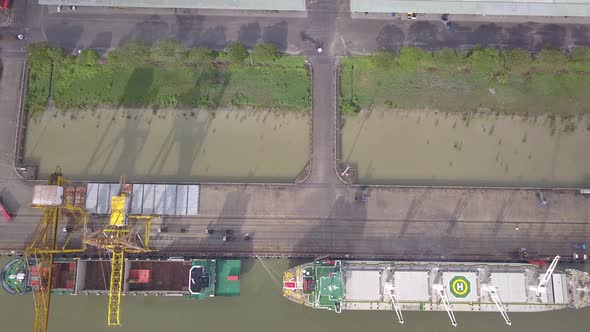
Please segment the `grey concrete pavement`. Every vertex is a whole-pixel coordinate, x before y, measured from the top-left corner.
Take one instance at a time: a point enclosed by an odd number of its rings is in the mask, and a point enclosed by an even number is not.
[[[340,257],[370,257],[394,259],[455,259],[516,260],[519,247],[528,248],[532,258],[543,259],[558,254],[567,259],[573,254],[571,243],[587,241],[590,236],[590,198],[575,191],[551,191],[546,193],[549,206],[540,206],[534,190],[458,189],[432,188],[400,188],[372,187],[368,189],[369,201],[363,202],[355,201],[354,197],[361,188],[345,186],[284,185],[201,185],[201,208],[199,217],[156,219],[152,227],[151,245],[162,255],[235,255],[306,256],[311,257],[328,254]],[[0,234],[0,249],[21,247],[24,239],[31,233],[38,216],[32,215],[22,216],[26,219],[14,225],[9,236],[3,230]],[[226,229],[231,230],[234,238],[228,242],[221,241],[222,234]],[[157,226],[165,226],[167,233],[156,233]],[[94,225],[101,225],[104,218],[94,218]],[[203,234],[206,227],[215,231],[212,235]],[[250,234],[251,241],[242,239],[245,232]],[[180,234],[180,228],[187,231]]]
[[[374,257],[394,259],[465,259],[510,260],[518,259],[518,248],[526,247],[534,258],[546,258],[559,254],[567,260],[573,253],[571,245],[575,242],[583,242],[590,238],[590,210],[589,199],[573,191],[547,192],[549,206],[539,205],[535,190],[519,190],[416,188],[372,188],[368,189],[369,201],[362,203],[353,198],[361,188],[340,186],[314,186],[202,185],[201,216],[194,218],[165,218],[154,223],[153,232],[161,223],[168,229],[168,233],[154,233],[150,243],[164,254],[220,255],[285,255],[313,257],[328,254],[340,257]],[[233,240],[223,243],[221,234],[227,228],[234,234]],[[214,229],[214,235],[204,235],[204,228]],[[251,234],[251,241],[242,240],[245,233]],[[180,233],[181,227],[186,229],[186,233]]]
[[[28,240],[36,223],[38,223],[40,214],[29,207],[32,193],[32,187],[22,182],[13,169],[14,145],[20,99],[20,91],[22,80],[22,72],[24,61],[24,54],[22,50],[23,43],[19,41],[1,43],[0,58],[2,65],[0,81],[0,200],[14,217],[12,223],[0,218],[0,233],[3,239],[9,238],[19,244],[16,248],[22,248],[24,242]],[[30,216],[35,216],[36,222],[32,222]]]
[[[336,158],[335,154],[336,132],[336,118],[338,110],[337,106],[336,97],[338,94],[336,90],[337,82],[337,67],[338,61],[337,57],[317,55],[309,58],[310,63],[313,70],[312,85],[312,140],[311,163],[311,174],[305,183],[316,184],[337,184],[339,181],[336,175]]]

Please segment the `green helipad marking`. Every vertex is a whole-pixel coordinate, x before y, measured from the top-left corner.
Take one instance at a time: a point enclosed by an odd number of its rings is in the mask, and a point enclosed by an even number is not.
[[[466,277],[462,276],[455,276],[450,280],[449,285],[450,290],[453,295],[457,298],[464,298],[468,296],[470,292],[470,283],[468,279]]]

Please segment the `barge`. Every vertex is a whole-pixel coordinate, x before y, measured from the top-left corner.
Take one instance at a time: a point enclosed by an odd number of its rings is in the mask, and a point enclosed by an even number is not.
[[[241,260],[236,260],[194,259],[172,258],[164,260],[125,259],[124,274],[123,295],[134,295],[186,296],[192,299],[199,299],[216,296],[239,296],[240,290]],[[108,295],[111,271],[111,262],[107,259],[86,259],[56,258],[53,267],[52,293],[65,295],[72,294],[91,294]],[[38,285],[42,271],[35,265],[33,260],[27,261],[23,258],[18,258],[7,263],[2,270],[0,277],[3,289],[10,294],[23,294],[31,292],[33,287]]]
[[[582,308],[590,305],[590,277],[588,273],[572,269],[562,270],[556,269],[558,255],[549,267],[523,263],[417,262],[387,261],[319,260],[297,266],[287,271],[283,279],[283,295],[290,300],[313,308],[329,310],[339,313],[345,310],[390,310],[395,311],[398,321],[404,324],[403,311],[446,311],[453,326],[458,325],[453,312],[458,311],[498,311],[507,324],[510,325],[509,312],[534,312],[573,308]]]

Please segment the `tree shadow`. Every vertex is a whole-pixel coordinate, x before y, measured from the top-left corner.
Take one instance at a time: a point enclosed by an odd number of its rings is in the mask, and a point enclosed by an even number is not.
[[[238,41],[245,45],[246,47],[251,48],[255,46],[260,38],[261,34],[261,30],[260,26],[258,22],[253,22],[255,23],[250,23],[241,25],[238,33]]]
[[[135,68],[128,81],[121,98],[117,106],[120,107],[144,107],[150,105],[153,101],[158,92],[158,87],[153,86],[154,76],[154,68],[141,67],[139,68]]]
[[[383,27],[376,38],[378,48],[391,49],[389,50],[398,51],[403,44],[405,40],[405,35],[403,31],[399,27],[392,25],[388,25]]]
[[[271,43],[275,45],[283,53],[288,47],[288,24],[286,21],[282,21],[263,28],[262,39],[264,43]]]

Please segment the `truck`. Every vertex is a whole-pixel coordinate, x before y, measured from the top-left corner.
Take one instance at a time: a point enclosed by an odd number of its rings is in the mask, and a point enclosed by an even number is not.
[[[12,1],[10,0],[0,0],[0,8],[3,10],[9,10]]]
[[[1,212],[3,216],[6,221],[12,221],[12,216],[8,211],[1,201],[0,202],[0,214]]]

